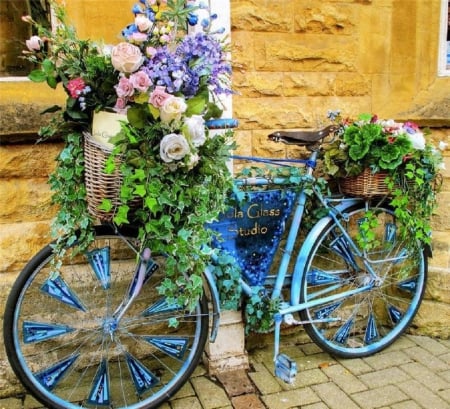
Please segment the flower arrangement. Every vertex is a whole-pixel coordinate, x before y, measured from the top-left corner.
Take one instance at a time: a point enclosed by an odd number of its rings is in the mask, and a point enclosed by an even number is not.
[[[56,238],[55,250],[62,256],[65,247],[77,241],[82,252],[92,239],[94,218],[88,211],[86,188],[84,181],[86,166],[83,144],[86,135],[92,134],[92,122],[95,115],[104,110],[120,114],[120,132],[104,141],[106,149],[112,148],[107,160],[104,173],[111,174],[119,170],[122,180],[119,193],[119,205],[107,198],[103,199],[100,208],[113,214],[112,221],[118,225],[131,223],[138,226],[141,245],[168,255],[165,280],[160,291],[168,297],[177,297],[178,303],[193,307],[202,291],[201,275],[213,252],[208,246],[213,236],[212,231],[203,227],[226,208],[225,201],[232,182],[226,163],[233,145],[230,140],[231,131],[211,137],[204,121],[222,116],[220,97],[231,93],[230,82],[231,67],[227,57],[227,45],[216,36],[221,30],[212,31],[215,15],[210,14],[206,4],[195,8],[189,0],[141,0],[133,7],[134,21],[122,31],[123,41],[113,47],[78,38],[75,29],[67,23],[65,9],[56,2],[51,3],[58,23],[52,32],[24,16],[25,21],[31,23],[36,31],[27,43],[26,57],[38,66],[29,76],[31,80],[46,83],[54,89],[61,83],[67,95],[65,108],[54,107],[48,111],[60,111],[48,126],[41,128],[40,135],[45,138],[56,134],[62,136],[66,144],[58,159],[58,166],[49,179],[54,192],[53,201],[60,207],[52,227]],[[188,27],[199,23],[201,31],[189,35]],[[137,200],[140,206],[132,206]]]
[[[436,207],[436,197],[441,181],[440,171],[443,167],[441,151],[445,149],[445,144],[441,143],[438,149],[427,139],[427,135],[413,122],[400,123],[393,120],[384,120],[370,114],[362,114],[355,120],[342,118],[339,111],[329,111],[328,118],[338,125],[334,141],[324,148],[323,155],[323,169],[326,175],[341,181],[351,177],[352,183],[364,173],[382,177],[378,179],[383,185],[397,216],[403,224],[414,231],[418,240],[428,244],[430,240],[430,218]],[[370,220],[361,228],[367,228],[364,237],[370,237]],[[365,243],[366,247],[371,245]]]

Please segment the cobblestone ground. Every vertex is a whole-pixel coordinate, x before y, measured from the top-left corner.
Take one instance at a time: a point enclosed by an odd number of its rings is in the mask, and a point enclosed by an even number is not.
[[[223,374],[217,378],[208,377],[203,366],[199,366],[190,380],[171,401],[163,405],[160,409],[337,409],[377,408],[388,409],[450,409],[450,340],[441,340],[418,336],[405,335],[384,351],[367,358],[348,360],[335,359],[318,349],[305,335],[283,336],[283,351],[296,360],[299,372],[294,383],[286,384],[273,376],[272,344],[269,336],[259,336],[248,339],[250,370]],[[31,396],[26,395],[19,397],[0,400],[0,409],[26,409],[43,408]]]

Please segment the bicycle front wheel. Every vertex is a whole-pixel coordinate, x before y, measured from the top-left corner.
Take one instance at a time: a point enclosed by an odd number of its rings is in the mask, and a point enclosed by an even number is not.
[[[146,271],[145,282],[138,296],[130,301],[137,263],[137,244],[134,233],[119,236],[106,226],[96,227],[96,239],[86,255],[71,257],[74,248],[70,248],[58,272],[54,272],[51,263],[54,256],[50,245],[45,248],[32,259],[20,274],[8,298],[4,320],[5,345],[10,363],[17,376],[36,398],[49,408],[57,409],[74,408],[156,408],[171,397],[188,379],[201,357],[208,334],[208,313],[204,296],[192,312],[170,303],[158,293],[158,287],[164,276],[164,258],[151,255],[156,264],[150,263]]]
[[[300,312],[301,319],[310,322],[305,325],[305,329],[313,341],[325,351],[333,355],[346,358],[367,356],[383,349],[396,340],[409,326],[418,310],[424,293],[427,269],[427,261],[420,243],[408,243],[413,235],[401,236],[399,223],[391,209],[386,206],[378,207],[366,207],[356,206],[346,212],[346,220],[341,220],[348,238],[332,220],[322,229],[313,245],[305,266],[300,298],[301,302],[309,303],[306,309]],[[356,244],[365,235],[370,238],[370,250],[364,251],[362,256],[358,256],[350,244],[349,239]],[[368,209],[373,215],[369,231],[362,229],[367,220]]]

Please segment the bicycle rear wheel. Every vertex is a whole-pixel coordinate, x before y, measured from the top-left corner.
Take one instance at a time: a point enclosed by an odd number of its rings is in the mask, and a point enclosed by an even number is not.
[[[305,329],[313,341],[323,349],[333,355],[348,358],[367,356],[383,349],[396,340],[409,326],[418,310],[424,293],[427,270],[427,261],[420,243],[411,247],[407,242],[413,235],[403,238],[399,234],[399,224],[390,208],[384,206],[368,209],[374,212],[377,222],[375,227],[371,229],[373,247],[362,257],[357,256],[345,236],[332,220],[321,231],[309,254],[303,276],[300,298],[301,302],[313,302],[321,298],[337,296],[334,300],[310,307],[300,312],[301,319],[312,323],[305,324]],[[357,244],[356,238],[362,234],[361,224],[366,221],[367,207],[356,206],[346,212],[348,221],[341,220],[350,238]],[[363,260],[368,260],[378,279],[373,278]],[[363,287],[367,290],[359,292]]]
[[[5,310],[4,325],[5,346],[10,363],[17,376],[36,398],[49,408],[131,408],[135,409],[156,408],[171,397],[186,382],[201,358],[208,333],[208,313],[204,296],[192,312],[167,302],[158,292],[158,287],[164,276],[164,257],[151,256],[159,267],[153,265],[146,270],[146,281],[141,292],[125,310],[137,263],[136,240],[133,231],[125,232],[126,240],[107,226],[96,227],[96,238],[87,256],[69,257],[74,249],[70,247],[58,274],[53,273],[50,265],[53,255],[51,247],[47,246],[31,260],[20,274],[10,293]],[[125,311],[118,320],[117,311]]]

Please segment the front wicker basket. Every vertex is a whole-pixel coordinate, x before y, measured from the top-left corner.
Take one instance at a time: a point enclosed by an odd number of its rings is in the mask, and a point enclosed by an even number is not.
[[[119,196],[122,179],[119,169],[120,163],[120,159],[116,158],[116,170],[111,174],[106,174],[104,171],[107,159],[111,153],[111,149],[94,140],[90,133],[84,133],[85,176],[85,182],[87,194],[87,198],[88,210],[91,215],[103,221],[111,221],[114,216],[116,208],[120,203]],[[112,210],[107,212],[99,209],[99,207],[102,203],[103,199],[110,199],[113,205]]]
[[[389,195],[390,191],[385,182],[386,177],[388,176],[387,172],[382,172],[374,173],[367,167],[362,173],[356,176],[344,178],[340,179],[339,183],[341,192],[348,195],[368,198],[368,197]]]

